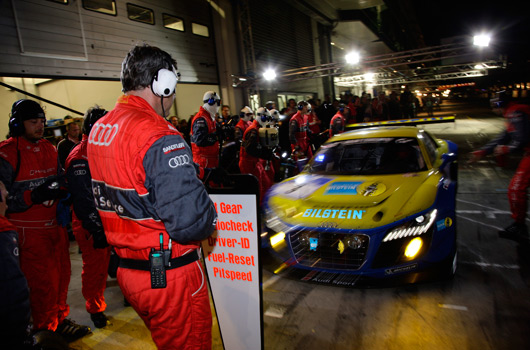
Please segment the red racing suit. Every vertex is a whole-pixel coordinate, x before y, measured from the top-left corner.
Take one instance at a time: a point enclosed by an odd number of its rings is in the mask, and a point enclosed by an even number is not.
[[[243,120],[244,119],[240,119],[236,125],[235,128],[234,135],[235,133],[235,138],[237,141],[241,141],[247,128],[252,125],[252,122]]]
[[[514,153],[523,150],[524,154],[512,179],[508,188],[508,197],[513,220],[519,223],[524,223],[528,206],[527,201],[527,190],[530,186],[530,106],[521,104],[510,104],[504,113],[507,124],[506,129],[493,140],[478,151],[483,155],[492,154],[497,146],[502,146],[496,151],[502,154]]]
[[[272,152],[260,144],[259,135],[259,131],[260,125],[256,119],[246,130],[243,136],[243,139],[240,151],[240,155],[239,166],[242,174],[252,174],[258,179],[260,188],[260,201],[264,198],[264,194],[273,185],[273,177],[271,179],[270,173],[265,170],[264,164],[261,160],[265,159],[269,160],[272,156]]]
[[[101,239],[104,232],[99,215],[95,206],[91,183],[91,175],[89,170],[87,153],[88,137],[84,134],[82,141],[73,148],[66,160],[65,165],[66,176],[73,203],[72,228],[82,254],[82,294],[86,301],[85,305],[88,313],[96,313],[105,311],[106,307],[104,292],[106,285],[110,255],[110,247],[94,249],[94,237]]]
[[[198,166],[193,162],[191,150],[180,133],[160,116],[154,110],[145,100],[137,96],[126,95],[120,97],[114,109],[102,118],[94,125],[89,137],[88,154],[94,196],[108,242],[112,245],[120,258],[132,259],[148,264],[149,254],[152,248],[159,249],[161,234],[164,249],[171,251],[171,257],[176,258],[197,253],[201,240],[207,238],[214,230],[217,218],[215,208],[197,174]],[[176,268],[166,267],[167,288],[151,289],[150,272],[120,265],[117,275],[119,284],[124,295],[143,320],[151,332],[153,339],[159,349],[211,349],[211,313],[205,275],[200,263],[196,258],[192,262]],[[171,250],[168,243],[172,242]]]
[[[334,134],[338,134],[344,132],[345,123],[345,119],[343,113],[339,111],[332,118],[330,122],[329,133],[331,138]]]
[[[308,159],[312,157],[312,151],[311,146],[309,142],[308,131],[308,123],[306,118],[299,111],[291,117],[289,124],[289,135],[291,146],[292,151],[297,150],[297,146],[300,152],[303,152]]]
[[[7,200],[8,209],[7,217],[15,226],[19,236],[20,262],[21,268],[28,282],[34,330],[48,329],[54,331],[69,313],[69,307],[66,303],[71,271],[69,251],[69,242],[66,230],[57,224],[57,201],[48,201],[41,204],[34,204],[31,200],[31,191],[46,181],[60,174],[61,170],[56,149],[49,141],[42,139],[36,142],[31,142],[22,137],[12,137],[0,143],[0,179],[5,185],[9,193]]]
[[[219,161],[219,144],[216,123],[211,117],[208,111],[207,111],[201,106],[199,111],[192,120],[192,124],[190,134],[191,142],[191,146],[193,154],[193,161],[198,164],[202,168],[214,168],[218,167]]]

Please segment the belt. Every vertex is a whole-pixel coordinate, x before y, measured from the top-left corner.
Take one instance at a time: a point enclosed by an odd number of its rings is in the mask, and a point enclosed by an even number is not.
[[[167,270],[169,270],[184,266],[198,260],[199,257],[196,251],[191,253],[175,258],[169,260],[169,265],[164,268]],[[149,260],[140,260],[132,259],[120,258],[119,267],[129,269],[139,270],[146,271],[150,271],[150,264]]]

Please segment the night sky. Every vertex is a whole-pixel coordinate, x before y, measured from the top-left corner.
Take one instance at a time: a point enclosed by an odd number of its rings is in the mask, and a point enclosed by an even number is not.
[[[427,46],[440,45],[440,38],[462,35],[473,35],[480,32],[489,32],[492,36],[491,46],[507,54],[513,59],[524,60],[530,59],[530,12],[522,4],[529,4],[525,1],[504,0],[500,1],[472,1],[464,0],[456,1],[452,0],[442,1],[413,0],[418,20]]]

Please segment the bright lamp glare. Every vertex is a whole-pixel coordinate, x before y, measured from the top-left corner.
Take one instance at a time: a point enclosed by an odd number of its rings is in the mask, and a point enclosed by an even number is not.
[[[270,243],[273,248],[274,248],[284,242],[285,238],[285,234],[284,232],[280,232],[270,238]]]
[[[356,64],[360,62],[360,57],[359,53],[355,52],[349,52],[345,57],[346,62],[350,64]]]
[[[473,44],[476,46],[485,47],[489,46],[490,38],[490,36],[489,35],[481,34],[483,35],[478,35],[474,36],[474,39]]]
[[[421,248],[423,243],[421,238],[417,237],[413,239],[412,239],[405,249],[405,253],[404,253],[407,258],[413,258],[417,255]]]
[[[364,80],[368,82],[373,82],[375,79],[375,74],[373,73],[365,73],[364,76]]]
[[[270,69],[269,69],[263,73],[263,77],[267,80],[272,80],[276,78],[276,72],[274,70]]]

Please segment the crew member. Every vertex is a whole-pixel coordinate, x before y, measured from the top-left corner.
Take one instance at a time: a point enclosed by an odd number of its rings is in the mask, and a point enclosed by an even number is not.
[[[245,131],[252,123],[254,117],[254,113],[250,107],[246,106],[240,111],[240,118],[238,122],[235,127],[235,140],[237,141],[241,141],[243,137]]]
[[[297,105],[298,112],[292,116],[289,123],[289,137],[291,145],[291,149],[294,154],[294,159],[296,160],[304,158],[312,158],[312,149],[309,140],[308,121],[306,116],[308,112],[309,104],[305,101],[299,101]]]
[[[95,206],[91,183],[91,178],[87,155],[88,137],[93,126],[107,111],[97,107],[89,109],[86,113],[83,125],[83,137],[81,142],[73,148],[66,161],[65,168],[68,185],[73,201],[73,211],[72,228],[82,254],[82,294],[86,301],[85,306],[96,328],[102,328],[107,325],[108,319],[104,313],[106,306],[104,295],[111,249],[107,243],[99,215]]]
[[[320,138],[320,128],[321,122],[315,112],[316,107],[316,103],[314,99],[312,99],[307,102],[309,103],[307,116],[306,115],[309,134],[309,138],[312,150],[317,150],[320,146],[321,143]]]
[[[192,120],[192,125],[190,134],[191,140],[191,147],[193,154],[193,161],[199,165],[202,169],[211,168],[217,168],[219,163],[219,154],[220,150],[218,133],[215,119],[219,109],[221,101],[216,92],[212,91],[208,91],[204,94],[203,101],[204,105],[200,107],[199,111]]]
[[[264,164],[261,160],[270,160],[272,157],[272,150],[264,146],[260,140],[259,131],[260,127],[264,128],[270,125],[271,119],[270,113],[266,108],[260,107],[257,111],[256,118],[251,125],[245,131],[241,147],[239,166],[242,173],[246,173],[254,175],[258,179],[260,187],[260,201],[264,198],[264,194],[272,185],[272,180],[267,173],[265,169]]]
[[[506,119],[506,129],[493,140],[477,151],[473,152],[470,161],[474,162],[483,157],[493,153],[499,160],[507,155],[523,151],[524,154],[512,179],[508,188],[508,198],[512,215],[511,216],[514,222],[503,230],[498,233],[500,237],[527,243],[529,239],[527,227],[525,223],[527,208],[527,190],[530,185],[530,106],[513,101],[509,93],[510,92],[502,91],[497,94],[496,98],[491,101],[494,112],[504,115]]]
[[[67,132],[66,137],[57,144],[58,155],[61,166],[64,168],[66,160],[72,148],[80,142],[80,129],[79,125],[75,122],[70,122],[66,127]]]
[[[69,313],[69,307],[66,302],[70,277],[69,241],[66,230],[57,224],[57,201],[67,195],[67,191],[62,188],[59,176],[62,172],[58,159],[56,148],[44,138],[45,114],[40,105],[32,100],[22,99],[13,103],[9,124],[10,138],[0,143],[0,179],[5,185],[9,194],[7,201],[8,208],[7,217],[15,226],[19,235],[20,249],[20,264],[30,289],[30,301],[34,331],[43,330],[55,331],[69,341],[80,338],[90,332],[90,328],[78,325],[66,318]]]
[[[215,208],[202,183],[197,176],[198,166],[192,162],[192,153],[181,134],[163,119],[174,101],[177,77],[175,60],[163,50],[145,44],[131,49],[122,63],[121,79],[124,95],[119,98],[115,107],[95,124],[88,139],[89,164],[92,175],[92,188],[108,242],[113,246],[120,259],[117,276],[120,287],[125,297],[144,321],[158,349],[210,349],[212,320],[205,276],[198,254],[201,241],[212,234],[217,220]],[[205,103],[209,107],[217,104],[212,92]],[[216,114],[204,110],[203,114],[209,118],[204,125]],[[214,104],[207,103],[211,97]]]
[[[331,137],[337,134],[344,132],[345,128],[346,121],[348,120],[349,114],[349,108],[343,104],[340,104],[337,112],[332,118],[330,122],[329,132],[329,136]]]

